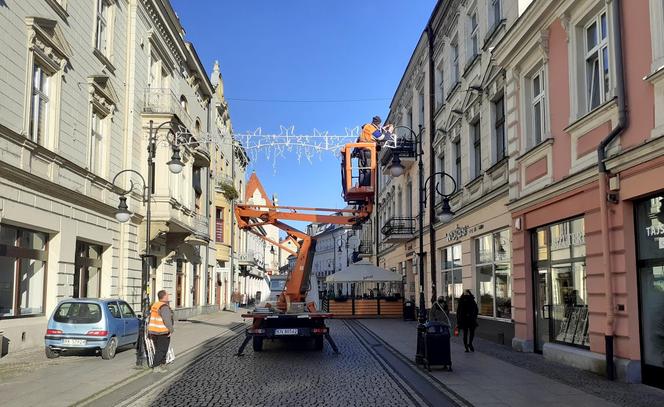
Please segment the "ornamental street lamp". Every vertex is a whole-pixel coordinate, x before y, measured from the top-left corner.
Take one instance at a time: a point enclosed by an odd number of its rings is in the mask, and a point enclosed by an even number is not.
[[[142,203],[146,205],[146,220],[145,251],[141,256],[142,262],[141,285],[141,310],[142,320],[139,326],[138,343],[136,355],[136,366],[141,369],[146,361],[145,352],[146,348],[145,339],[147,320],[149,315],[150,299],[148,292],[148,282],[154,257],[151,253],[150,237],[151,215],[151,206],[153,182],[153,177],[149,176],[147,181],[138,171],[131,169],[126,169],[117,173],[111,182],[117,189],[116,181],[121,174],[132,173],[138,176],[142,183]],[[179,124],[172,121],[165,122],[154,128],[152,119],[149,126],[148,154],[148,169],[151,171],[156,153],[156,146],[159,129],[167,125],[172,125],[168,129],[167,139],[171,145],[173,153],[171,159],[167,164],[172,174],[178,174],[184,169],[184,164],[181,160],[177,137],[172,127]],[[114,217],[120,223],[125,223],[129,221],[132,214],[128,208],[126,195],[134,191],[134,183],[130,179],[130,187],[126,190],[121,190],[118,207]]]
[[[424,325],[427,319],[424,290],[425,279],[424,274],[424,211],[426,207],[427,186],[431,180],[431,176],[424,181],[424,165],[423,160],[424,154],[422,144],[422,136],[424,128],[419,125],[419,133],[406,126],[396,126],[395,129],[402,128],[410,132],[411,136],[416,142],[416,156],[418,159],[419,201],[419,212],[418,216],[419,226],[419,250],[418,257],[419,283],[419,300],[418,333],[416,361],[420,361],[423,357],[423,333],[426,329]],[[443,198],[441,207],[438,212],[438,218],[441,222],[446,223],[450,221],[454,215],[449,204],[449,198],[456,193],[457,185],[453,177],[442,170],[433,174],[434,177],[440,175],[443,182],[446,176],[452,180],[454,187],[451,193],[447,194],[442,193],[439,189],[439,184],[435,185],[435,193],[439,194]],[[388,167],[392,177],[400,177],[404,172],[404,168],[400,160],[398,153],[394,150],[392,160]],[[435,277],[435,271],[432,269],[432,294],[435,298],[436,294]],[[435,251],[435,246],[430,250]]]

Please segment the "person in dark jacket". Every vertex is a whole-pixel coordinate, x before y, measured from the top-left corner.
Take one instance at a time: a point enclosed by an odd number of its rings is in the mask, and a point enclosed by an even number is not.
[[[465,348],[465,352],[474,352],[474,348],[472,343],[474,338],[474,333],[477,326],[478,307],[474,297],[470,290],[466,289],[460,298],[459,298],[457,310],[457,326],[463,333],[463,340]]]

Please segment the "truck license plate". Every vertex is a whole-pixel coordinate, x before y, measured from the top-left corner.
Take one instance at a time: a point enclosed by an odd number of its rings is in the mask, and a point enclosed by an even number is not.
[[[86,345],[86,340],[82,339],[63,339],[63,344],[66,345],[72,345],[79,346]]]
[[[290,329],[276,329],[275,331],[275,335],[297,335],[298,333],[298,329],[288,328]]]

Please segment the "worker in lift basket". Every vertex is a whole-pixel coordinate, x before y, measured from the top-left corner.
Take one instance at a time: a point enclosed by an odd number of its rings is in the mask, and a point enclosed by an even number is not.
[[[384,139],[383,131],[380,125],[382,121],[379,116],[374,116],[371,123],[366,124],[362,126],[361,132],[357,142],[364,143],[375,143]],[[371,150],[358,148],[354,153],[359,159],[360,167],[367,168],[371,166]],[[360,169],[359,174],[359,186],[371,186],[371,173],[370,169]]]

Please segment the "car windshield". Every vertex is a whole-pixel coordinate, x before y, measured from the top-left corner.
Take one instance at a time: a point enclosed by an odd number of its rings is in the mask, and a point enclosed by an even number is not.
[[[285,287],[286,281],[285,279],[274,279],[270,281],[270,290],[274,292],[281,291],[283,291],[284,287]]]
[[[99,305],[94,303],[65,302],[59,306],[54,316],[54,320],[61,323],[80,324],[89,324],[99,322],[101,319],[101,309]]]

